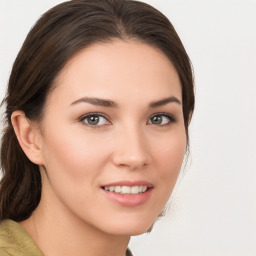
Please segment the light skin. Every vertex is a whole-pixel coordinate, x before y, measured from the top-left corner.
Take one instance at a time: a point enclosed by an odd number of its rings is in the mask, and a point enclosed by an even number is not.
[[[40,203],[30,218],[20,223],[35,241],[46,256],[75,255],[101,256],[106,254],[114,256],[124,256],[131,235],[137,235],[147,231],[165,206],[176,182],[186,149],[186,136],[183,117],[181,87],[177,72],[167,57],[159,50],[142,42],[114,40],[110,43],[95,44],[79,52],[69,61],[56,80],[54,90],[49,93],[43,118],[39,124],[26,119],[23,111],[15,111],[12,115],[12,123],[21,146],[31,161],[39,165],[42,178],[42,197]],[[123,182],[146,182],[151,184],[150,193],[146,200],[134,206],[134,201],[123,204],[106,196],[104,185]]]

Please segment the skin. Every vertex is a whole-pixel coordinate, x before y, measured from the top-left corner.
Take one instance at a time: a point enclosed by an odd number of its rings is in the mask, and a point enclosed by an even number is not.
[[[42,197],[38,207],[30,218],[20,223],[33,238],[45,255],[83,255],[98,256],[107,253],[114,256],[124,256],[131,235],[137,235],[147,231],[165,206],[176,182],[184,156],[186,145],[186,137],[182,109],[181,85],[175,68],[166,56],[159,50],[141,42],[115,40],[110,43],[95,44],[78,53],[70,60],[57,78],[54,89],[48,96],[43,119],[39,124],[29,122],[22,111],[15,111],[12,116],[13,125],[21,146],[31,161],[39,165],[42,177]],[[101,187],[105,184],[124,180],[133,181],[143,180],[153,184],[152,192],[148,200],[137,206],[124,206],[106,197]],[[114,102],[114,106],[102,106],[83,101],[84,97],[100,98]],[[89,113],[99,113],[100,122],[96,125],[90,125],[84,116]],[[166,113],[174,117],[175,121],[171,118],[161,113]],[[165,103],[160,101],[169,98]]]

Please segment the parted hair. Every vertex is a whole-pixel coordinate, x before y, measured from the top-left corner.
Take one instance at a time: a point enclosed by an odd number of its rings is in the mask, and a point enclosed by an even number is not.
[[[194,108],[194,93],[193,74],[190,61],[181,41],[170,21],[160,12],[146,3],[130,0],[74,0],[65,2],[54,7],[41,16],[28,34],[19,52],[13,65],[8,84],[7,92],[2,104],[6,107],[5,114],[3,134],[1,142],[1,162],[2,178],[0,184],[0,220],[9,219],[20,221],[27,219],[38,205],[41,197],[41,178],[39,166],[30,161],[20,147],[11,122],[11,116],[14,111],[19,110],[23,111],[28,119],[39,122],[43,117],[45,101],[58,75],[65,65],[76,53],[94,43],[101,42],[110,42],[115,39],[128,40],[137,40],[150,45],[159,49],[166,55],[173,64],[179,76],[182,88],[182,101],[184,120],[188,143],[188,128]]]

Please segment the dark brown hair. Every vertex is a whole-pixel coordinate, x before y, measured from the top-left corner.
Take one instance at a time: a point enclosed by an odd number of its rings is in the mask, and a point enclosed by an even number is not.
[[[6,105],[5,126],[2,139],[1,150],[1,164],[3,175],[0,185],[0,220],[8,218],[17,221],[21,221],[27,219],[38,205],[41,195],[41,178],[38,166],[29,160],[20,147],[10,120],[12,113],[17,110],[22,110],[28,119],[35,121],[40,121],[42,117],[46,98],[56,78],[69,59],[82,49],[96,42],[110,42],[114,39],[128,40],[138,40],[158,48],[169,58],[178,72],[182,87],[183,112],[187,137],[188,139],[188,128],[194,108],[194,99],[193,76],[189,58],[175,30],[169,20],[161,13],[149,5],[141,2],[129,0],[74,0],[60,4],[46,12],[36,23],[27,36],[13,66],[9,81],[6,97],[3,101]]]

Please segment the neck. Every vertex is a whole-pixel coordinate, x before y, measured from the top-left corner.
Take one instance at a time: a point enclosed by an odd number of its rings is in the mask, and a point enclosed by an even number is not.
[[[47,201],[47,205],[42,196],[40,204],[30,218],[20,223],[24,227],[34,240],[45,256],[60,256],[77,255],[100,256],[108,254],[114,256],[124,256],[129,242],[130,237],[126,236],[114,235],[106,233],[81,220],[83,219],[71,217],[72,213],[67,213],[60,208],[56,208]]]

